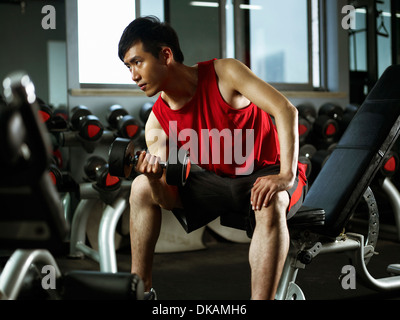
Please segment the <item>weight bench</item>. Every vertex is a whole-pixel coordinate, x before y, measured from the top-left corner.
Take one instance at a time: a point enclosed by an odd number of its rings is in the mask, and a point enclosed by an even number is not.
[[[143,299],[144,293],[143,283],[137,275],[128,273],[117,273],[74,270],[66,274],[62,274],[51,252],[63,249],[69,232],[69,226],[64,216],[60,197],[50,178],[49,171],[51,145],[44,125],[38,118],[39,107],[36,101],[34,86],[28,76],[22,73],[14,73],[6,78],[3,83],[6,101],[0,100],[0,170],[0,202],[2,207],[0,217],[0,250],[8,259],[0,274],[0,300],[17,299],[23,294],[34,299],[42,298],[69,299],[127,299],[132,300]],[[45,281],[45,277],[54,277],[54,285]],[[23,292],[28,285],[30,292]],[[39,293],[44,293],[43,297]]]
[[[400,276],[396,276],[379,279],[373,278],[366,267],[369,260],[373,254],[378,236],[379,226],[378,208],[373,193],[369,187],[377,172],[382,165],[384,157],[388,153],[400,134],[400,65],[389,67],[381,77],[351,122],[328,160],[311,187],[300,210],[288,223],[291,239],[291,244],[276,296],[278,300],[292,299],[305,300],[304,294],[295,282],[298,270],[303,269],[320,253],[349,252],[353,255],[353,261],[358,280],[371,289],[378,291],[391,291],[400,289]],[[360,234],[352,233],[344,233],[344,229],[358,205],[363,199],[368,204],[369,218],[369,225],[367,238]]]

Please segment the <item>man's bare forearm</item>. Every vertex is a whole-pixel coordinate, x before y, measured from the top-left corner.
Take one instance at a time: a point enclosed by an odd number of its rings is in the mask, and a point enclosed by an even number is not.
[[[175,186],[171,186],[167,184],[165,178],[165,174],[159,179],[149,179],[150,184],[152,191],[151,195],[154,201],[159,204],[162,208],[170,210],[176,206],[176,201],[177,189]]]

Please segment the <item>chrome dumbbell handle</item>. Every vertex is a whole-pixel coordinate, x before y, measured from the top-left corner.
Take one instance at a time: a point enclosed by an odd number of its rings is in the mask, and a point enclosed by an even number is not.
[[[133,166],[135,167],[139,159],[139,157],[141,153],[141,151],[139,151],[132,157],[133,156],[128,156],[128,164]],[[168,162],[160,161],[159,163],[162,168],[165,169],[167,168],[168,164]]]

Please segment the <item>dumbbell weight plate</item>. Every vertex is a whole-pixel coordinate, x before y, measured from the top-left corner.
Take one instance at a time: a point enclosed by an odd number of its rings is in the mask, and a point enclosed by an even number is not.
[[[317,117],[317,112],[315,108],[311,105],[305,104],[301,104],[297,106],[299,113],[299,115],[307,120],[308,120],[312,125]]]
[[[191,163],[190,159],[189,154],[190,153],[186,152],[183,164],[184,168],[183,172],[182,172],[184,180],[183,181],[183,185],[185,185],[188,178],[190,174],[191,170]]]
[[[125,138],[133,139],[140,134],[140,126],[139,122],[132,116],[130,115],[126,115],[121,119],[123,120],[119,122],[117,126],[118,132]]]
[[[79,136],[88,141],[95,141],[99,140],[102,136],[104,131],[104,128],[102,124],[96,116],[92,115],[87,115],[82,121],[82,126],[79,132]]]
[[[311,174],[312,170],[312,164],[311,159],[305,156],[300,156],[298,161],[304,165],[305,165],[306,171],[306,177],[309,178]]]
[[[54,164],[50,164],[49,169],[49,174],[53,185],[59,188],[62,184],[63,180],[62,173],[59,168],[55,165]]]
[[[52,110],[48,105],[44,104],[39,104],[40,108],[38,114],[39,114],[39,118],[43,121],[42,122],[46,124],[49,123],[52,116],[53,111]]]
[[[119,105],[114,105],[109,108],[107,118],[108,123],[110,124],[112,128],[116,128],[118,124],[118,119],[128,115],[128,112]]]
[[[317,151],[317,150],[314,145],[308,144],[304,144],[306,145],[301,146],[299,152],[299,156],[304,156],[311,159],[313,156]]]
[[[182,161],[178,160],[177,163],[168,163],[168,167],[166,171],[166,180],[167,184],[177,186],[184,186],[186,183],[187,179],[189,176],[191,168],[191,164],[188,152],[185,152]],[[171,155],[169,158],[172,159]]]
[[[398,154],[392,151],[389,151],[384,158],[382,167],[380,168],[381,174],[385,177],[393,177],[397,171],[399,166],[399,158]]]
[[[322,105],[319,110],[319,115],[326,115],[333,119],[334,119],[338,121],[342,118],[344,112],[342,108],[339,106],[332,103],[327,103],[323,105]]]
[[[339,126],[337,121],[333,119],[326,115],[320,115],[316,120],[314,124],[313,132],[314,131],[318,138],[323,139],[329,139],[334,138],[338,135],[339,131]]]
[[[94,181],[96,180],[96,173],[99,169],[107,164],[107,162],[101,157],[95,156],[93,156],[88,159],[87,160],[84,166],[84,171],[86,175],[89,180]]]
[[[133,168],[133,164],[128,160],[135,156],[135,150],[134,143],[130,140],[121,138],[117,138],[110,146],[109,155],[109,172],[111,176],[130,178]]]
[[[72,126],[74,129],[78,129],[79,122],[81,118],[92,114],[90,110],[87,107],[83,106],[75,106],[71,111],[71,122]]]
[[[304,118],[300,116],[299,115],[298,122],[298,127],[300,144],[304,144],[311,130],[311,126],[312,127],[310,122]]]

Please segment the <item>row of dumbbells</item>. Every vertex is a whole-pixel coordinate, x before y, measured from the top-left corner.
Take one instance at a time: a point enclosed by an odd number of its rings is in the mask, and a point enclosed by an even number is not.
[[[307,169],[306,173],[310,184],[314,181],[320,171],[327,161],[350,122],[357,112],[358,106],[352,105],[348,105],[345,109],[333,103],[326,103],[320,107],[318,111],[311,105],[304,104],[297,106],[299,113],[299,137],[300,142],[299,161],[306,165]],[[380,171],[379,177],[393,177],[397,171],[399,166],[399,154],[393,150],[384,158],[384,163]]]
[[[317,147],[317,149],[326,149],[331,145],[337,142],[358,110],[358,106],[354,105],[348,105],[344,110],[342,107],[332,103],[326,103],[319,108],[318,112],[312,105],[304,104],[297,106],[299,113],[299,134],[300,146],[307,144],[311,144]]]
[[[333,143],[325,149],[317,149],[314,145],[310,144],[305,144],[300,147],[299,154],[299,161],[306,166],[306,174],[310,185],[311,185],[330,157],[332,153],[335,149],[337,144]],[[389,151],[384,158],[383,164],[378,173],[376,178],[379,179],[388,177],[389,178],[393,178],[398,171],[400,164],[400,159],[399,154],[394,150]]]
[[[142,129],[142,124],[119,105],[114,105],[109,108],[107,118],[109,125],[106,129],[97,117],[93,115],[87,107],[79,106],[72,109],[69,122],[66,113],[61,110],[54,110],[42,102],[40,102],[40,117],[47,127],[49,132],[52,136],[54,153],[53,162],[50,166],[50,176],[54,184],[60,192],[76,192],[80,187],[74,180],[69,172],[63,170],[62,157],[60,153],[60,147],[82,145],[87,152],[91,153],[94,149],[94,144],[100,142],[106,145],[111,144],[116,137],[122,137],[128,139],[135,140],[140,136]],[[88,158],[84,166],[85,175],[82,180],[85,182],[94,182],[93,186],[100,192],[109,193],[118,190],[121,185],[121,179],[110,175],[107,161],[101,157],[94,155]],[[140,109],[140,117],[143,123],[145,123],[151,111],[152,104],[148,103]]]
[[[358,110],[357,106],[350,105],[343,109],[342,107],[332,103],[326,103],[320,107],[318,111],[314,106],[307,104],[302,104],[297,106],[299,116],[298,120],[300,149],[299,154],[299,161],[306,165],[307,170],[306,172],[310,185],[312,183],[330,156],[340,138],[350,122]]]
[[[123,182],[121,178],[113,176],[109,173],[109,167],[107,161],[100,156],[92,155],[86,161],[84,165],[84,171],[83,182],[77,183],[70,173],[62,170],[54,163],[49,166],[49,173],[54,185],[60,193],[74,193],[79,198],[91,198],[94,193],[107,203],[112,203],[112,199],[118,194]],[[81,187],[86,184],[91,186],[89,187]]]
[[[69,118],[66,111],[61,109],[54,110],[44,102],[40,102],[40,117],[47,127],[50,132],[61,132],[72,131],[77,132],[81,139],[94,142],[100,140],[105,130],[105,129],[115,132],[117,136],[130,139],[136,138],[140,133],[142,125],[137,119],[128,113],[128,111],[119,105],[114,105],[109,108],[107,116],[108,127],[106,129],[104,126],[97,116],[93,115],[91,111],[86,106],[77,106],[72,109]],[[152,103],[147,103],[140,109],[140,115],[142,122],[146,121],[148,116],[149,110],[151,111]]]

